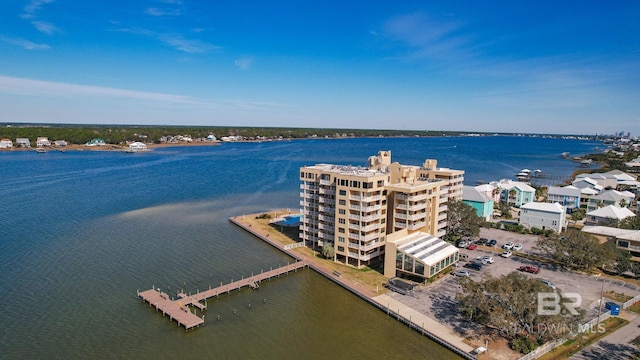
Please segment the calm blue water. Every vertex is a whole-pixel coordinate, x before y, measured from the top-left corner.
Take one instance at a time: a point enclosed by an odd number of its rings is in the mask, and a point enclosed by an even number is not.
[[[379,150],[391,150],[394,162],[419,165],[427,158],[437,158],[439,166],[466,170],[466,184],[509,178],[522,168],[539,169],[551,174],[571,174],[576,165],[557,156],[566,150],[573,155],[591,152],[599,143],[572,140],[504,137],[470,138],[313,140],[258,143],[240,143],[206,147],[165,148],[142,154],[85,151],[60,153],[0,152],[0,302],[4,308],[0,321],[0,357],[8,359],[59,358],[258,358],[414,358],[416,353],[430,353],[436,358],[456,357],[314,273],[306,270],[262,286],[259,291],[242,291],[216,300],[209,305],[205,327],[187,333],[137,300],[135,290],[156,287],[193,291],[286,263],[287,257],[230,224],[228,217],[279,208],[298,209],[298,174],[300,166],[324,163],[362,165]]]

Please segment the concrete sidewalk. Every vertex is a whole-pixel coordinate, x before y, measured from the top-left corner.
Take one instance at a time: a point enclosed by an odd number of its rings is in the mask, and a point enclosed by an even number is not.
[[[587,347],[569,358],[571,360],[594,360],[598,359],[617,360],[621,360],[632,359],[634,354],[640,353],[637,347],[629,343],[640,335],[640,317],[636,314],[626,311],[622,311],[620,317],[630,321],[627,325],[608,335],[601,339],[597,342]]]
[[[452,330],[433,319],[423,314],[385,294],[371,298],[376,302],[393,313],[410,320],[416,327],[423,329],[434,334],[454,346],[467,353],[470,353],[475,349],[462,341],[463,339],[452,331]]]

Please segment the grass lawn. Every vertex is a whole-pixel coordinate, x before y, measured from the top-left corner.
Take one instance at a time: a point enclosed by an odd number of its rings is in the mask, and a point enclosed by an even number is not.
[[[566,359],[580,350],[593,343],[605,336],[629,323],[627,320],[617,317],[611,317],[604,321],[606,330],[602,333],[596,332],[579,334],[573,339],[569,340],[562,345],[537,359],[548,360],[559,360]]]

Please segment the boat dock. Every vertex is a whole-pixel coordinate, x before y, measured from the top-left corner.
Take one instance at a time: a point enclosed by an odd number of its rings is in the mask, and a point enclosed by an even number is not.
[[[164,316],[168,315],[171,321],[176,321],[179,326],[183,326],[187,330],[204,324],[204,315],[200,318],[191,307],[197,308],[201,311],[205,311],[207,307],[206,300],[235,290],[239,290],[246,286],[256,290],[262,281],[277,277],[299,269],[308,266],[308,261],[297,261],[268,271],[267,271],[223,285],[193,294],[178,293],[176,299],[170,297],[169,294],[154,286],[150,289],[137,293],[140,298],[163,313]]]

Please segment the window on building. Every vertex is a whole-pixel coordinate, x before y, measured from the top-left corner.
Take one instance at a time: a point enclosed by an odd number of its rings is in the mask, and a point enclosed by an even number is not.
[[[340,190],[339,193],[339,195],[344,196],[346,195],[346,190]]]
[[[628,241],[624,241],[618,240],[617,244],[619,247],[628,248],[629,248],[629,243]]]
[[[346,210],[344,209],[339,209],[339,214],[344,215],[346,214]]]
[[[345,229],[344,228],[340,228],[338,229],[339,233],[345,233]]]
[[[347,221],[343,218],[339,218],[339,223],[341,224],[345,224],[346,222]]]
[[[344,252],[344,247],[342,246],[338,246],[338,251],[343,252]]]
[[[343,237],[338,237],[338,241],[342,243],[346,242],[345,241],[345,238]]]
[[[342,199],[339,200],[339,205],[346,205],[346,200]]]

